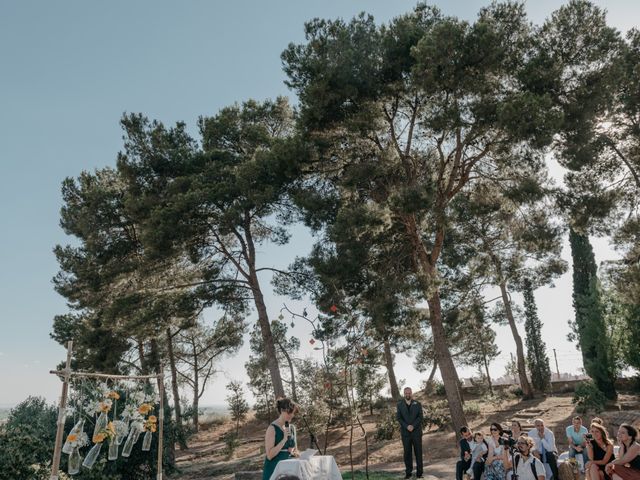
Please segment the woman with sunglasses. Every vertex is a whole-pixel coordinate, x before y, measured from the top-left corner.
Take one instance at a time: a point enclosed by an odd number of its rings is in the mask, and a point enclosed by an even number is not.
[[[504,446],[499,444],[499,440],[503,433],[503,427],[498,423],[492,423],[490,427],[491,436],[487,439],[488,449],[488,455],[485,464],[485,480],[505,480],[506,476],[506,466],[508,463],[508,453]]]
[[[275,470],[276,466],[279,461],[291,458],[293,456],[297,456],[295,430],[290,423],[298,410],[298,406],[288,398],[282,398],[277,401],[277,408],[279,415],[278,419],[271,423],[267,429],[265,435],[265,449],[266,455],[263,472],[262,480],[269,480]]]

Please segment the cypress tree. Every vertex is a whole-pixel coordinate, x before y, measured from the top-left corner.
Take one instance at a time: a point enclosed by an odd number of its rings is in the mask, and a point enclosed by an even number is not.
[[[570,228],[570,241],[573,264],[573,300],[576,328],[579,344],[582,354],[585,371],[594,381],[607,398],[614,399],[617,395],[614,384],[614,369],[610,358],[609,345],[597,276],[597,268],[593,251],[588,236],[577,233]]]
[[[524,281],[523,290],[525,314],[525,327],[526,337],[525,341],[527,350],[527,362],[531,375],[531,381],[534,388],[539,391],[544,391],[549,389],[551,377],[551,372],[548,357],[546,351],[546,345],[542,339],[541,333],[542,323],[539,319],[532,285],[529,279]]]

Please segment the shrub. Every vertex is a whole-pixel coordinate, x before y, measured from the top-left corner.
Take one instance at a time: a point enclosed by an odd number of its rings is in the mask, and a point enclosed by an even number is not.
[[[224,437],[225,446],[224,451],[225,454],[229,459],[233,457],[233,455],[236,450],[240,445],[240,441],[238,435],[233,431],[227,433]]]
[[[0,429],[0,479],[13,480],[17,479],[30,480],[49,479],[56,430],[57,410],[53,405],[47,405],[43,398],[30,397],[11,410],[6,423]]]
[[[590,409],[597,413],[603,410],[606,402],[606,397],[597,387],[593,381],[589,380],[578,384],[575,389],[574,395],[572,401],[572,403],[576,404],[576,411],[582,414],[587,413]]]
[[[465,416],[472,418],[477,417],[481,414],[481,410],[480,403],[479,403],[475,401],[470,401],[465,403],[463,408]]]
[[[446,394],[444,383],[436,380],[433,385],[433,391],[435,395],[440,396],[445,396]]]
[[[512,385],[507,388],[506,393],[510,396],[516,398],[520,398],[523,396],[523,392],[522,388],[518,385]]]
[[[441,400],[439,401],[432,402],[423,408],[423,430],[430,431],[433,427],[437,427],[440,430],[449,424],[450,424],[451,420],[449,409],[446,401]]]
[[[396,418],[396,414],[394,410],[389,409],[383,413],[380,417],[376,426],[375,441],[389,440],[393,439],[394,435],[398,430],[398,423]]]

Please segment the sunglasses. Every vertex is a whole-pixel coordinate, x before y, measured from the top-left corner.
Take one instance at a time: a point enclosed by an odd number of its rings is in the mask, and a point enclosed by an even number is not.
[[[498,431],[498,429],[493,427],[489,429],[491,430],[489,431]]]

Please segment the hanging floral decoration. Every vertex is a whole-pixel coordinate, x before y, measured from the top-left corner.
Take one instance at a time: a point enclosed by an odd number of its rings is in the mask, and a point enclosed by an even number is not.
[[[93,443],[101,443],[106,440],[111,440],[115,438],[116,432],[114,424],[110,421],[105,428],[101,430],[93,436]]]

